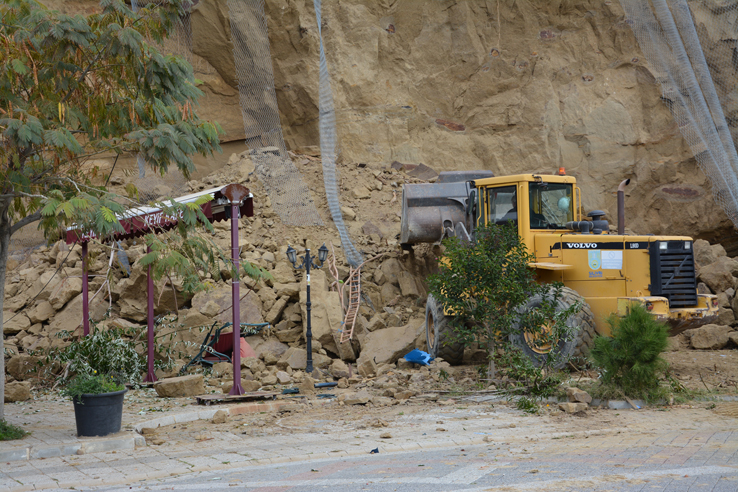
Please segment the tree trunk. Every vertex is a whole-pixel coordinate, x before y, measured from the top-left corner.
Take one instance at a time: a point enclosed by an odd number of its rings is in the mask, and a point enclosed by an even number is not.
[[[8,212],[8,204],[0,201],[0,331],[0,361],[0,394],[2,397],[0,400],[0,420],[4,420],[5,367],[4,344],[4,331],[3,327],[4,323],[3,316],[4,294],[7,261],[9,254],[11,231],[11,224]]]

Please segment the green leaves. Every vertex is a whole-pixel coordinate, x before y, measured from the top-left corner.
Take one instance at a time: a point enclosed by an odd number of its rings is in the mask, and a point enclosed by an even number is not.
[[[103,193],[102,184],[84,164],[86,160],[103,152],[117,154],[143,152],[154,171],[165,172],[173,162],[187,177],[195,169],[190,156],[195,153],[207,155],[219,149],[217,124],[200,121],[191,108],[202,93],[195,86],[191,66],[181,58],[159,54],[157,43],[167,35],[184,12],[185,0],[163,0],[134,13],[122,0],[106,0],[101,3],[102,11],[85,17],[64,15],[47,9],[33,0],[8,0],[0,4],[0,112],[0,136],[5,144],[0,147],[0,194],[12,194],[25,199],[30,195],[47,196],[50,190],[61,190],[64,202],[84,191],[91,195]],[[44,227],[57,228],[73,215],[73,207],[57,204],[44,209]],[[95,219],[87,221],[90,227],[101,225],[109,230],[110,211],[101,211]],[[190,224],[196,220],[197,212],[192,210],[185,220]],[[12,207],[10,220],[17,220],[20,207]],[[24,213],[33,213],[36,209],[26,206]]]
[[[20,59],[14,59],[10,61],[11,63],[12,68],[15,73],[21,75],[25,75],[28,71],[28,69]]]
[[[146,365],[145,358],[138,354],[133,343],[122,328],[112,326],[107,329],[99,329],[93,326],[91,335],[74,341],[56,355],[52,352],[49,357],[49,361],[55,358],[63,364],[68,364],[69,374],[77,376],[78,383],[85,384],[92,378],[97,378],[99,374],[109,375],[114,374],[124,381],[134,384],[140,382],[142,373],[146,372]],[[74,386],[74,382],[70,387],[70,391]]]
[[[668,346],[668,330],[665,324],[655,319],[642,304],[632,303],[628,314],[622,318],[612,315],[608,320],[613,337],[597,337],[590,355],[601,372],[603,383],[618,386],[627,396],[644,397],[659,387],[659,380],[667,369],[667,363],[661,356]]]
[[[571,335],[564,323],[578,307],[557,312],[557,300],[560,295],[561,286],[541,285],[536,282],[535,273],[527,264],[534,260],[518,236],[515,225],[492,225],[478,228],[474,243],[465,243],[454,237],[444,241],[444,257],[439,263],[439,271],[428,279],[430,293],[454,316],[451,322],[455,336],[466,344],[477,342],[487,350],[488,357],[501,363],[503,372],[517,384],[525,386],[534,397],[546,396],[556,384],[556,379],[544,377],[540,369],[535,367],[512,342],[512,335],[525,331],[533,337],[554,347],[559,339]],[[543,368],[550,368],[561,359],[554,356],[544,359]],[[539,297],[543,300],[538,306],[522,309],[532,297]]]

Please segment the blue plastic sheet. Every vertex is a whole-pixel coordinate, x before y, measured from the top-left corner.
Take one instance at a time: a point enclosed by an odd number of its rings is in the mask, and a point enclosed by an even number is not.
[[[426,352],[422,351],[418,349],[414,349],[404,356],[404,358],[406,361],[426,366],[434,359]]]

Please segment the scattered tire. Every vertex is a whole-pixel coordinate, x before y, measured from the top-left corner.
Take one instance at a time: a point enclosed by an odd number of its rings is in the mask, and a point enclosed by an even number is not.
[[[451,317],[444,315],[443,308],[433,295],[428,295],[426,306],[425,322],[428,352],[434,358],[438,357],[442,358],[451,365],[458,365],[462,363],[464,348],[463,343],[455,339],[450,321]]]
[[[570,360],[576,364],[581,364],[586,361],[590,351],[594,344],[595,332],[595,320],[593,312],[582,296],[566,286],[561,291],[561,295],[557,303],[557,312],[563,311],[578,302],[583,302],[581,310],[570,317],[565,325],[575,329],[573,340],[559,340],[555,347],[548,345],[538,345],[532,335],[519,329],[510,335],[510,341],[517,346],[539,367],[546,361],[552,348],[563,356],[553,367],[559,369],[565,366]],[[525,311],[540,306],[542,302],[542,296],[533,296],[520,310]]]

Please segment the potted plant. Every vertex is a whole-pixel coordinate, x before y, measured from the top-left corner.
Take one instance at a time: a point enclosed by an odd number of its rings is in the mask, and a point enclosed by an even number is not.
[[[123,399],[127,390],[124,385],[116,381],[111,375],[102,374],[95,371],[91,374],[79,373],[61,391],[62,395],[68,397],[72,400],[74,407],[77,432],[77,436],[103,436],[120,431],[122,419]]]

